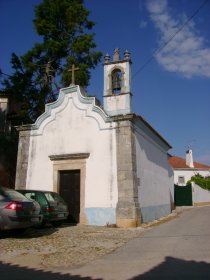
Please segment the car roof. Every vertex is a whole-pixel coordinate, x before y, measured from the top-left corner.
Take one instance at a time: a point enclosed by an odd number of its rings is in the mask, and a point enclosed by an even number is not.
[[[0,189],[3,190],[8,191],[6,190],[11,190],[18,191],[13,188],[6,187],[0,186]]]
[[[53,191],[45,190],[41,190],[27,189],[23,189],[25,190],[21,189],[16,191],[27,192],[38,192],[51,193],[56,193]]]

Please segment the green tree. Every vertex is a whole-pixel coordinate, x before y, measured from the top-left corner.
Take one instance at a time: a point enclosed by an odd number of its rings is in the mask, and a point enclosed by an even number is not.
[[[11,61],[14,72],[11,76],[2,81],[3,89],[4,93],[11,96],[21,104],[20,119],[25,123],[34,122],[37,117],[44,111],[44,104],[55,100],[57,96],[59,88],[69,86],[71,79],[71,75],[68,71],[73,64],[80,69],[75,72],[75,83],[85,87],[89,84],[90,76],[90,70],[94,68],[99,63],[102,53],[95,51],[96,45],[94,41],[94,35],[91,31],[95,23],[88,19],[89,12],[84,6],[84,0],[43,0],[42,3],[35,7],[35,14],[34,25],[37,32],[42,38],[42,42],[35,44],[33,48],[20,58],[13,53]]]
[[[6,79],[2,80],[3,89],[2,94],[3,94],[10,99],[14,100],[15,103],[19,104],[19,108],[18,113],[13,121],[12,125],[19,125],[23,123],[29,123],[35,120],[39,114],[43,112],[45,99],[48,96],[45,94],[43,94],[44,88],[38,87],[38,84],[33,83],[33,77],[34,75],[32,70],[25,67],[23,61],[17,55],[13,53],[12,55],[11,62],[14,73]]]

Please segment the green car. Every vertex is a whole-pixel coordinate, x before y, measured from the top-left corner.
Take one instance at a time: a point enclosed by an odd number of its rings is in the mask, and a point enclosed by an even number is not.
[[[67,219],[69,214],[68,207],[66,203],[63,199],[58,193],[50,191],[30,190],[16,190],[19,192],[29,199],[37,201],[40,204],[43,216],[43,220],[42,225],[45,225],[46,223],[50,223],[55,227],[59,226]]]

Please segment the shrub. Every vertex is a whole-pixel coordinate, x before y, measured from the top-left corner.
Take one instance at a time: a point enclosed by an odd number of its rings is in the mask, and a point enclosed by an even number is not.
[[[190,178],[192,179],[188,181],[187,184],[193,182],[202,188],[208,190],[210,190],[210,177],[204,177],[199,174],[196,175]]]

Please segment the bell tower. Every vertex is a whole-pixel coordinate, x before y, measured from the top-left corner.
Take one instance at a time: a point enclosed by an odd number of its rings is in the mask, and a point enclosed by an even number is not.
[[[120,49],[116,48],[114,51],[113,61],[110,61],[110,56],[106,53],[104,64],[104,94],[103,99],[104,109],[107,113],[107,114],[111,116],[128,114],[132,112],[131,103],[132,98],[131,89],[131,63],[130,54],[126,49],[123,59],[120,58]]]

